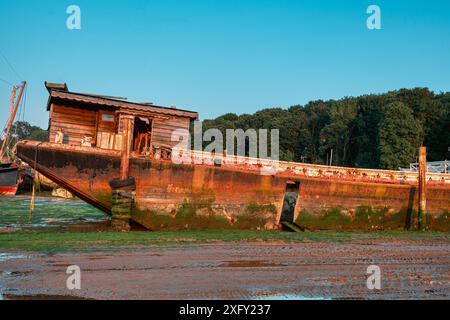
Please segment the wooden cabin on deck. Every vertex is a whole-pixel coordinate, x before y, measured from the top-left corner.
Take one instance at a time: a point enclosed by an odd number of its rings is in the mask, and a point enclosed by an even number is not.
[[[150,156],[156,158],[170,158],[172,148],[179,143],[171,139],[174,130],[181,129],[189,130],[191,121],[198,119],[198,113],[171,107],[164,107],[146,103],[139,103],[129,102],[122,98],[82,93],[70,92],[66,84],[48,83],[46,81],[45,85],[49,93],[47,109],[50,113],[49,122],[49,141],[53,143],[59,143],[76,146],[95,147],[104,149],[121,150],[123,134],[123,118],[132,116],[133,134],[131,142],[131,151],[134,156]]]

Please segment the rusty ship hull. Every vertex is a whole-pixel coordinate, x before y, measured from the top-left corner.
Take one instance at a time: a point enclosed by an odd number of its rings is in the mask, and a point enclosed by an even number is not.
[[[291,219],[298,224],[311,229],[397,229],[410,228],[416,219],[418,198],[417,183],[417,173],[405,173],[381,170],[366,170],[292,163],[281,163],[280,171],[273,175],[261,175],[257,165],[244,164],[236,165],[175,164],[171,161],[137,157],[130,157],[129,174],[136,182],[135,199],[130,219],[150,230],[199,229],[220,229],[227,228],[271,230],[279,228],[289,186],[296,186],[296,196]],[[111,192],[110,181],[120,175],[120,151],[46,143],[24,141],[17,144],[17,156],[47,177],[85,201],[110,215],[111,211]],[[428,174],[427,225],[429,229],[449,230],[450,192],[450,174]]]

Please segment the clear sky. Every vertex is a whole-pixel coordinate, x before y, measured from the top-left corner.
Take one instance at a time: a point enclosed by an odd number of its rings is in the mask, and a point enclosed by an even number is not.
[[[72,91],[124,96],[133,101],[147,102],[190,109],[198,111],[202,119],[214,117],[228,112],[251,113],[266,107],[286,107],[315,100],[382,92],[407,87],[425,86],[435,91],[450,91],[450,0],[405,1],[355,0],[326,1],[204,0],[74,0],[10,1],[0,0],[0,49],[20,76],[29,82],[25,120],[46,128],[49,119],[45,107],[48,97],[43,81],[66,82]],[[376,3],[381,9],[382,30],[370,30],[366,27],[367,7]],[[0,80],[0,126],[7,121],[10,86]],[[66,9],[73,3],[81,8],[81,30],[68,30]],[[0,55],[0,79],[16,83],[20,80]]]

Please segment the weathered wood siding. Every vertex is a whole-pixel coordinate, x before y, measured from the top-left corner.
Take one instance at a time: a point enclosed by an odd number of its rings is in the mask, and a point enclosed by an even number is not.
[[[102,115],[107,114],[113,116],[115,115],[114,111],[100,109],[98,110],[91,110],[84,108],[79,108],[53,103],[51,108],[50,137],[50,142],[54,142],[56,134],[59,128],[64,129],[64,144],[81,146],[81,139],[87,136],[93,137],[93,143],[102,148],[100,144],[101,138],[106,133],[109,135],[116,133],[116,128],[118,120],[116,116],[115,121],[102,121]],[[182,117],[169,117],[164,119],[158,118],[153,119],[153,134],[152,141],[153,145],[159,145],[172,147],[178,144],[178,141],[171,142],[172,133],[178,129],[185,129],[189,131],[190,119]]]
[[[93,143],[95,144],[98,140],[98,133],[114,133],[115,131],[116,121],[102,121],[102,115],[105,114],[115,116],[114,111],[104,110],[91,110],[84,108],[79,108],[66,106],[54,103],[52,105],[50,119],[51,117],[50,128],[50,142],[55,142],[56,133],[60,127],[64,130],[64,144],[81,146],[81,139],[87,136],[93,137]]]
[[[54,142],[56,133],[60,127],[64,130],[64,144],[67,144],[81,146],[81,139],[87,136],[95,137],[95,130],[97,115],[97,111],[93,110],[89,110],[70,107],[57,104],[53,104],[51,110],[50,134],[49,136],[50,142]]]
[[[115,116],[115,112],[111,111],[107,111],[101,110],[99,111],[98,120],[98,132],[103,132],[114,133],[115,131],[116,122],[117,120]],[[113,121],[104,121],[103,119],[103,115],[107,115],[115,118],[115,120]]]
[[[180,129],[184,129],[189,130],[190,121],[189,118],[177,118],[173,117],[168,119],[154,119],[153,126],[153,142],[152,140],[153,145],[160,145],[169,146],[173,147],[179,143],[177,141],[173,142],[171,140],[172,134],[175,130]]]

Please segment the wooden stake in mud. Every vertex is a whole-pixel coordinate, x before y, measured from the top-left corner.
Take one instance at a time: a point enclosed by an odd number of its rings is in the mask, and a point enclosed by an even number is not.
[[[426,192],[427,194],[426,185],[426,173],[427,169],[426,158],[426,147],[421,147],[419,154],[419,197],[418,220],[418,230],[422,230],[424,226],[423,225],[423,218],[426,213]]]
[[[123,115],[121,116],[123,123],[123,133],[121,153],[120,174],[120,179],[123,180],[127,179],[129,176],[129,167],[131,147],[132,139],[133,123],[134,117],[129,115]]]
[[[35,207],[35,196],[36,184],[35,180],[33,180],[32,192],[31,201],[30,199],[29,216],[29,223],[32,223],[33,214]],[[36,173],[33,178],[36,179]]]

